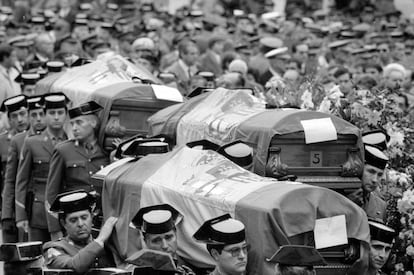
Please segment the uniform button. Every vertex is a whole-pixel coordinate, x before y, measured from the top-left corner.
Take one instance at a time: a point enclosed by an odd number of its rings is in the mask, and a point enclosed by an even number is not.
[[[41,164],[43,162],[39,160],[38,163]]]
[[[76,163],[75,165],[74,163],[73,167],[77,167]]]
[[[88,158],[88,162],[91,162],[93,160],[89,159]]]
[[[94,173],[91,171],[89,171],[89,174],[92,175]]]

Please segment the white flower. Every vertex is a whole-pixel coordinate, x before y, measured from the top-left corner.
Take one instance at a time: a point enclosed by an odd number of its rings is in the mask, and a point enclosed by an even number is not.
[[[327,98],[329,97],[324,97],[324,98],[321,103],[318,109],[319,112],[330,113],[331,113],[331,108],[332,102]]]
[[[398,146],[402,146],[404,145],[404,141],[405,137],[404,133],[399,131],[392,131],[389,133],[390,139],[390,143],[389,141],[390,146],[396,145]]]
[[[314,108],[314,104],[312,100],[312,94],[307,88],[302,95],[301,97],[302,103],[301,105],[301,109],[310,109]]]

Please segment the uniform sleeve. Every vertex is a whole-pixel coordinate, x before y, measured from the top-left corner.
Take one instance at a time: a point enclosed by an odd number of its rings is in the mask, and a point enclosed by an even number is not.
[[[18,152],[17,143],[13,138],[8,151],[8,154],[5,174],[4,185],[2,196],[2,220],[7,219],[11,219],[14,217],[15,191],[15,183],[18,165],[18,158],[19,160]]]
[[[16,217],[16,222],[22,221],[24,220],[28,220],[26,209],[26,207],[31,207],[30,205],[26,205],[26,198],[28,191],[29,186],[32,167],[32,151],[29,144],[30,140],[26,139],[22,147],[17,176],[16,181],[15,195]]]
[[[52,247],[47,249],[44,254],[45,263],[48,268],[57,269],[72,269],[76,271],[76,273],[84,273],[90,268],[95,261],[103,252],[104,248],[97,243],[98,242],[93,241],[79,251],[76,255],[72,256],[66,253],[63,249],[56,247]]]
[[[49,171],[46,187],[45,198],[45,205],[46,209],[47,217],[48,228],[50,233],[61,231],[59,223],[57,214],[50,211],[50,207],[53,203],[58,194],[63,190],[63,183],[65,168],[65,162],[63,157],[60,151],[56,147],[51,157]]]

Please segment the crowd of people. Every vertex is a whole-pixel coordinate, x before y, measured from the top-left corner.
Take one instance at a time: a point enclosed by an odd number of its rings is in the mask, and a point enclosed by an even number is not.
[[[3,242],[16,242],[25,240],[46,242],[45,249],[46,264],[58,268],[72,268],[82,273],[91,266],[106,266],[114,259],[98,258],[117,221],[113,217],[104,222],[97,238],[92,243],[90,234],[92,201],[97,199],[88,193],[60,194],[79,189],[101,191],[91,181],[91,175],[110,162],[97,141],[96,131],[100,124],[95,114],[102,107],[94,102],[68,109],[65,94],[41,95],[35,87],[37,82],[49,74],[89,63],[109,51],[119,54],[166,85],[177,88],[184,97],[192,97],[196,88],[247,88],[271,108],[289,107],[321,111],[337,115],[361,128],[365,145],[365,163],[361,189],[349,195],[350,199],[362,207],[374,222],[370,223],[373,244],[371,248],[374,265],[370,272],[375,275],[380,269],[391,274],[410,274],[413,270],[414,246],[414,198],[412,179],[414,175],[414,133],[412,129],[414,96],[413,80],[414,76],[414,19],[404,16],[391,5],[385,13],[374,1],[360,1],[358,6],[324,9],[311,1],[288,1],[285,13],[273,12],[273,1],[265,1],[259,8],[246,1],[193,1],[171,13],[161,3],[149,1],[97,1],[53,0],[20,1],[0,1],[0,76],[1,129],[0,144],[2,183],[2,226]],[[218,265],[214,273],[244,274],[246,266],[247,248],[242,223],[226,216],[207,222],[193,238],[207,244],[207,249]],[[137,227],[142,228],[147,248],[170,252],[183,273],[198,273],[176,257],[175,219],[180,215],[170,206],[157,209],[155,217],[142,213],[137,214]],[[292,274],[286,266],[300,266],[299,262],[313,255],[316,261],[301,265],[308,267],[321,264],[318,254],[310,248],[286,247],[276,258],[279,265],[278,274]],[[281,256],[284,252],[303,256],[298,260],[287,261]],[[75,231],[77,222],[87,223],[86,232]],[[64,124],[69,119],[73,132],[67,133]],[[151,227],[151,223],[167,225],[164,231],[160,226]],[[221,231],[229,234],[224,240]],[[238,266],[237,271],[226,269]]]

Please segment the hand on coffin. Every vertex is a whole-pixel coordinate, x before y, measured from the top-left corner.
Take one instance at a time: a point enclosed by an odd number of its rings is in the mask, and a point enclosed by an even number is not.
[[[97,238],[96,239],[97,242],[101,242],[102,243],[106,242],[111,235],[114,227],[116,223],[118,220],[118,218],[114,217],[109,217],[105,222],[101,229],[99,234]]]

